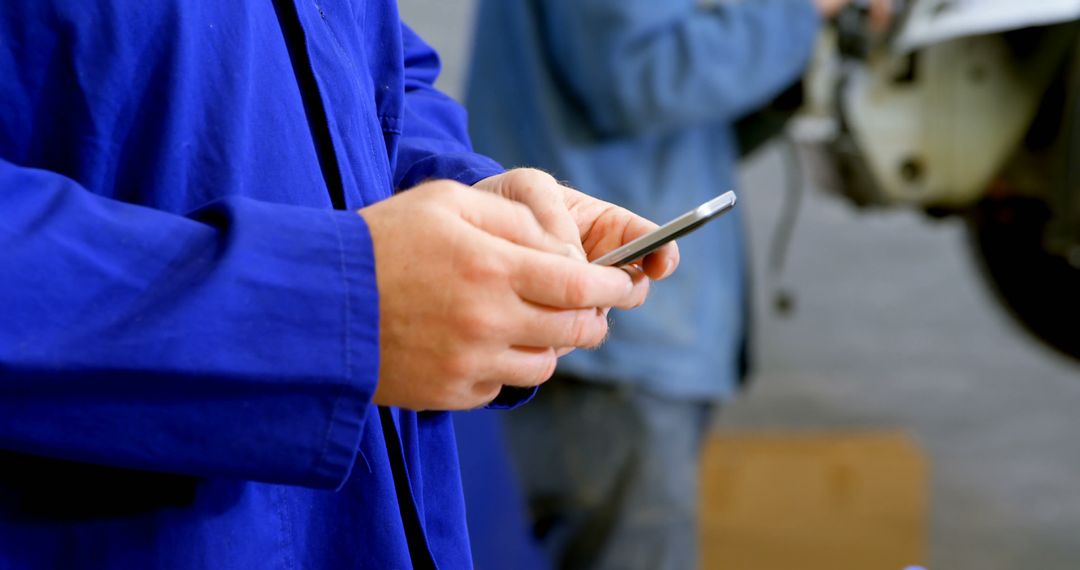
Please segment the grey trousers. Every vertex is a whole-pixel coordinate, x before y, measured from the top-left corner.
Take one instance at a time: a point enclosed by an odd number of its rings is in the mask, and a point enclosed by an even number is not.
[[[511,454],[527,495],[534,531],[558,569],[612,569],[683,570],[697,567],[697,518],[698,472],[701,447],[713,406],[709,401],[668,399],[632,387],[586,382],[558,376],[543,386],[535,400],[505,416]]]

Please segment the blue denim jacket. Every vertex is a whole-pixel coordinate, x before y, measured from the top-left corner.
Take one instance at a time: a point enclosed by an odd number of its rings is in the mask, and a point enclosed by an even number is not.
[[[798,78],[811,53],[820,18],[808,0],[755,0],[706,6],[694,0],[489,0],[481,2],[468,91],[472,137],[477,148],[507,165],[536,165],[582,190],[664,223],[734,185],[737,153],[731,125],[742,116],[763,105]],[[633,383],[662,394],[680,397],[723,398],[736,389],[738,350],[745,333],[746,265],[740,215],[738,211],[681,240],[682,267],[671,279],[655,284],[649,302],[638,310],[613,313],[610,340],[599,350],[574,352],[561,362],[561,370],[601,381]]]

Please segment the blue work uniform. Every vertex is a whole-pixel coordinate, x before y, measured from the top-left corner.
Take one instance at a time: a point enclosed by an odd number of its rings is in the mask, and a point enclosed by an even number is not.
[[[739,152],[732,127],[736,120],[760,107],[799,78],[812,52],[820,20],[811,0],[749,0],[737,2],[702,2],[698,0],[484,0],[480,6],[467,98],[473,139],[478,149],[503,163],[539,166],[587,193],[620,205],[661,224],[734,187]],[[633,311],[613,311],[610,336],[601,350],[576,352],[561,360],[559,370],[594,381],[628,385],[671,398],[716,400],[732,396],[738,384],[740,351],[745,333],[746,268],[741,208],[680,241],[681,268],[667,280],[657,283],[647,305]]]
[[[371,403],[379,368],[379,307],[371,236],[357,210],[432,177],[469,183],[500,172],[498,164],[470,151],[462,109],[431,87],[440,67],[435,53],[402,24],[392,0],[242,1],[41,0],[0,5],[0,569],[77,568],[465,568],[471,566],[453,430],[448,415],[379,408]]]
[[[481,0],[467,98],[476,148],[507,164],[539,166],[578,189],[663,223],[734,187],[739,149],[733,126],[739,119],[762,107],[798,79],[812,51],[821,20],[811,0],[694,1],[690,0]],[[560,360],[559,374],[530,405],[505,417],[507,447],[528,500],[534,530],[552,563],[561,568],[625,569],[693,568],[697,560],[697,476],[701,443],[714,402],[734,396],[745,368],[748,298],[742,217],[745,200],[735,211],[680,240],[681,265],[671,277],[655,284],[648,303],[633,311],[612,311],[610,336],[600,349],[574,352]],[[483,538],[498,536],[486,521],[501,521],[514,513],[470,510],[479,561],[502,555]],[[470,468],[465,490],[492,488],[491,476]],[[492,452],[461,439],[463,458]]]

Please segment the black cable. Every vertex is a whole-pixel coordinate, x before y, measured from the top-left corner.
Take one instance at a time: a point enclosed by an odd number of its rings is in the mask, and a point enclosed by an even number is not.
[[[785,196],[779,217],[774,228],[768,255],[768,276],[773,298],[774,308],[780,316],[791,316],[795,307],[795,296],[791,290],[783,286],[783,271],[794,235],[803,200],[803,169],[798,157],[794,142],[790,136],[785,134],[782,138],[781,147],[784,153],[785,175]]]

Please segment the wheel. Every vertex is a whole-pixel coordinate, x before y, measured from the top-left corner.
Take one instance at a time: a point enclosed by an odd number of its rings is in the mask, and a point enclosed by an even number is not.
[[[972,244],[981,264],[983,274],[995,290],[999,299],[1025,328],[1041,341],[1073,359],[1080,361],[1080,268],[1073,266],[1063,257],[1048,252],[1044,246],[1045,228],[1051,216],[1049,206],[1036,199],[1008,198],[983,201],[969,218],[969,227]]]

